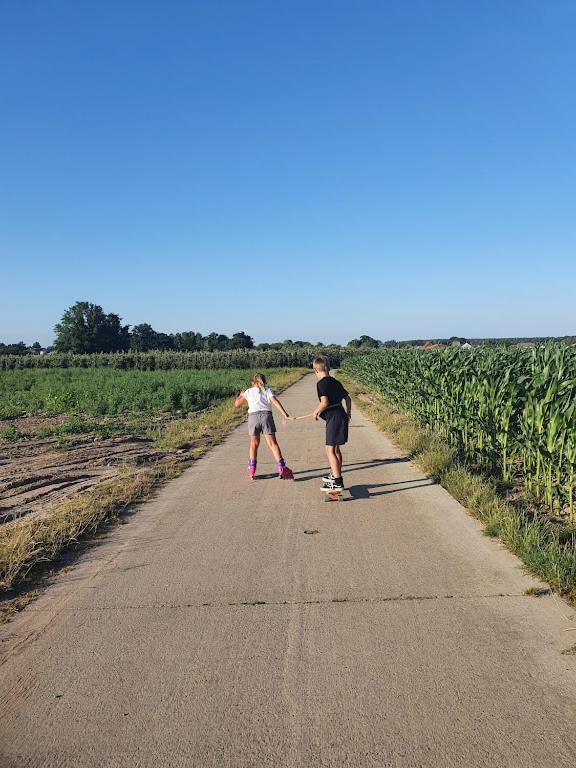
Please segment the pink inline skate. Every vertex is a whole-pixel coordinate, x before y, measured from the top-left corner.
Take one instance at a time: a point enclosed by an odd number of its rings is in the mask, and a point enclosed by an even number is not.
[[[284,459],[282,459],[278,461],[277,460],[276,464],[279,474],[279,479],[283,479],[292,480],[294,479],[294,475],[292,470],[286,465]]]
[[[257,462],[254,460],[250,459],[248,463],[248,475],[250,479],[254,480],[255,476]]]

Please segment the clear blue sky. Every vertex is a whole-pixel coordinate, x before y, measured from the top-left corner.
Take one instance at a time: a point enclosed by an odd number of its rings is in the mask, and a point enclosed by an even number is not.
[[[67,306],[80,299],[96,302],[133,324],[149,321],[157,330],[248,331],[259,341],[287,338],[343,342],[364,332],[382,339],[446,336],[560,335],[576,333],[576,197],[576,3],[572,0],[406,0],[225,0],[97,0],[0,0],[0,341],[51,342],[53,326]]]

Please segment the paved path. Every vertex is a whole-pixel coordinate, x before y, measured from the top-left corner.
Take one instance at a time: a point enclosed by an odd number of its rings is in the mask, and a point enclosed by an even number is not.
[[[280,429],[279,438],[298,479],[295,483],[272,480],[273,462],[263,449],[258,482],[244,480],[247,439],[244,426],[144,506],[0,633],[0,765],[4,768],[27,766],[198,768],[347,766],[548,768],[576,766],[576,657],[560,653],[576,641],[573,611],[553,597],[533,598],[522,593],[535,582],[522,574],[518,561],[486,536],[458,504],[403,459],[385,437],[355,411],[345,477],[355,499],[340,505],[322,503],[317,487],[325,464],[320,423],[297,422]],[[314,405],[314,380],[307,376],[282,397],[294,414],[308,413]]]

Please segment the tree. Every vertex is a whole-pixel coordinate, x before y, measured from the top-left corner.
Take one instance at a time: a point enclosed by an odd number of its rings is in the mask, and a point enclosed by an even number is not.
[[[230,348],[235,349],[251,349],[254,347],[254,343],[252,337],[248,335],[243,331],[234,333],[231,339]]]
[[[57,351],[79,353],[112,352],[127,350],[129,345],[129,325],[121,325],[121,319],[118,315],[113,313],[105,314],[101,306],[87,302],[79,301],[65,311],[61,320],[55,327],[56,338],[54,346]]]
[[[155,345],[157,334],[150,324],[142,323],[133,327],[130,336],[130,349],[141,351],[147,351],[158,348]]]
[[[183,351],[197,351],[203,349],[203,335],[200,333],[191,331],[174,334],[174,345],[176,349]]]
[[[208,351],[224,350],[229,349],[230,339],[225,335],[213,332],[203,338],[203,348]]]
[[[381,346],[381,342],[374,338],[367,335],[362,335],[360,338],[349,341],[347,346],[355,348],[377,348]]]
[[[161,332],[156,333],[155,349],[162,350],[169,350],[174,349],[174,340],[172,335]]]
[[[23,341],[19,342],[14,344],[8,344],[0,343],[0,355],[24,355],[30,353],[26,345]]]
[[[39,353],[42,349],[42,348],[41,344],[37,341],[32,344],[31,348],[35,353]]]

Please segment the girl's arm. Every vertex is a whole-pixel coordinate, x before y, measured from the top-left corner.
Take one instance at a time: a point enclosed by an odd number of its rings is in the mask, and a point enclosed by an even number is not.
[[[317,420],[322,412],[328,408],[329,403],[328,396],[323,395],[320,400],[319,404],[313,413],[314,419]]]
[[[246,400],[243,396],[241,392],[236,398],[234,402],[235,407],[240,407],[246,404]]]
[[[281,403],[276,396],[275,396],[271,398],[270,402],[282,413],[285,418],[290,418],[288,413],[282,405]]]

